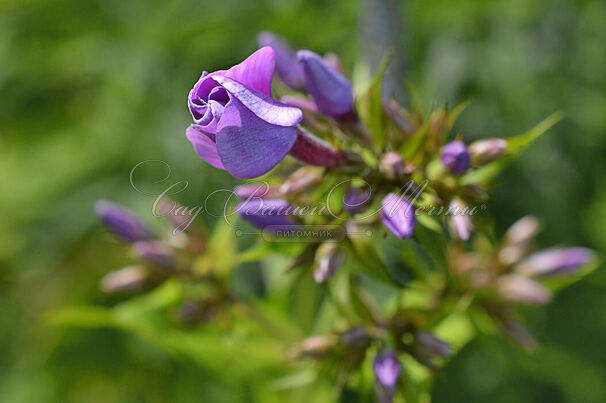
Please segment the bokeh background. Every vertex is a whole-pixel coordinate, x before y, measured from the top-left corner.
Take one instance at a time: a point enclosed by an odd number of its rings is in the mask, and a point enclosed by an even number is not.
[[[117,200],[137,209],[151,224],[150,199],[132,190],[128,172],[139,161],[159,158],[171,164],[173,177],[187,179],[191,184],[180,200],[193,205],[210,190],[233,185],[234,179],[203,164],[183,135],[189,120],[185,97],[203,68],[210,71],[235,64],[255,49],[255,33],[266,28],[287,37],[295,47],[338,52],[348,70],[372,51],[371,41],[387,37],[399,57],[397,88],[415,87],[426,108],[433,102],[473,101],[456,125],[466,139],[521,134],[554,110],[563,110],[566,118],[541,139],[502,177],[502,185],[492,192],[497,229],[501,232],[518,217],[531,213],[544,222],[540,245],[587,245],[602,253],[606,244],[606,1],[523,0],[487,1],[408,0],[389,3],[387,17],[375,11],[374,19],[389,18],[390,25],[372,24],[373,4],[384,1],[321,0],[189,0],[155,1],[2,0],[0,10],[0,402],[129,402],[250,401],[256,378],[237,382],[183,357],[175,357],[134,336],[116,330],[55,328],[46,325],[47,312],[73,304],[108,304],[96,287],[103,273],[130,262],[100,228],[91,206],[99,197]],[[542,346],[531,356],[498,336],[483,336],[466,347],[440,374],[432,395],[435,402],[540,402],[605,402],[606,394],[606,273],[601,268],[558,295],[552,305],[525,313],[526,322]]]

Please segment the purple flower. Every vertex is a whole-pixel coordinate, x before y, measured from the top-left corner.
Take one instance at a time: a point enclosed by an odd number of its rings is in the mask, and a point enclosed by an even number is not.
[[[271,226],[272,231],[282,228],[285,229],[292,228],[293,224],[290,217],[292,209],[286,200],[282,199],[264,199],[257,198],[244,201],[236,206],[236,211],[240,216],[248,221],[254,226],[261,229]]]
[[[186,135],[201,158],[214,167],[226,170],[235,177],[247,179],[257,177],[267,172],[280,162],[290,150],[297,137],[295,126],[304,117],[299,109],[282,104],[271,98],[271,83],[274,70],[274,51],[269,47],[262,47],[244,61],[228,70],[222,70],[209,74],[205,71],[189,94],[189,108],[195,123],[187,129]]]
[[[477,141],[471,144],[469,148],[469,151],[475,164],[482,165],[487,163],[503,155],[507,145],[506,140],[495,138],[493,139],[489,139]]]
[[[352,188],[347,191],[344,197],[343,202],[343,211],[352,214],[362,213],[366,209],[372,198],[372,194],[370,190],[367,189],[365,190],[361,188]]]
[[[351,85],[347,79],[336,71],[321,57],[312,51],[306,50],[297,51],[297,57],[303,68],[305,79],[307,89],[313,98],[320,112],[327,116],[334,117],[339,117],[351,112],[353,105],[353,95]]]
[[[152,231],[129,209],[116,203],[99,199],[94,206],[94,210],[111,232],[127,241],[132,242],[154,238]]]
[[[374,373],[379,384],[384,387],[390,389],[395,388],[399,378],[401,370],[401,366],[395,353],[390,349],[383,349],[375,358],[373,364]]]
[[[257,39],[259,46],[269,46],[274,50],[275,54],[276,71],[280,79],[291,88],[297,90],[305,89],[305,79],[302,67],[298,63],[294,53],[288,43],[278,36],[268,31],[264,31],[258,34]]]
[[[546,250],[532,255],[523,261],[517,266],[516,271],[523,274],[542,277],[559,274],[570,274],[575,272],[593,259],[594,255],[590,249],[581,247],[574,247],[572,248]]]
[[[469,168],[471,161],[471,157],[465,145],[462,141],[455,141],[443,146],[442,152],[441,161],[450,171],[453,175],[460,176]]]
[[[412,236],[416,223],[415,210],[413,205],[407,200],[398,196],[393,193],[389,193],[382,199],[382,208],[380,212],[380,216],[385,227],[400,239],[410,238]]]

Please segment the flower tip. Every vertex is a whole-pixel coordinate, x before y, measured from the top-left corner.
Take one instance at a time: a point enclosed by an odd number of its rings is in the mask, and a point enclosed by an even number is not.
[[[386,388],[391,389],[395,388],[401,372],[401,365],[394,351],[390,349],[384,349],[376,356],[373,363],[373,367],[377,381],[380,385]]]

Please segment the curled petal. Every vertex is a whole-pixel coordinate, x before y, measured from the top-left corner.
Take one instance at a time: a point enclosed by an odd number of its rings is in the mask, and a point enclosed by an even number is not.
[[[216,168],[225,169],[217,152],[217,145],[208,135],[204,133],[198,125],[190,125],[186,131],[186,136],[193,146],[198,155],[205,161]]]
[[[316,103],[320,111],[324,114],[331,117],[338,117],[346,114],[352,110],[353,104],[353,95],[351,85],[347,79],[336,71],[323,59],[318,55],[308,50],[302,50],[297,53],[297,58],[302,65],[305,76],[306,87]]]
[[[249,57],[239,64],[234,66],[228,70],[217,71],[211,74],[213,77],[217,75],[230,78],[257,91],[259,91],[268,96],[271,96],[271,84],[275,66],[275,54],[273,49],[269,46],[265,46],[253,53]]]
[[[228,77],[218,75],[212,77],[220,84],[245,107],[257,117],[262,120],[273,125],[284,126],[294,126],[302,120],[303,116],[302,112],[298,108],[286,105],[279,102],[264,94]],[[225,126],[223,118],[218,130]]]

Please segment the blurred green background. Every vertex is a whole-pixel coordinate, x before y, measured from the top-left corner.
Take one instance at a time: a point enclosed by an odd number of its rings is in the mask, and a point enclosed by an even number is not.
[[[0,10],[0,402],[128,402],[251,401],[256,379],[236,382],[184,357],[177,358],[131,335],[112,330],[61,329],[45,326],[45,314],[58,307],[81,303],[108,304],[97,288],[98,279],[105,273],[130,261],[100,228],[91,206],[99,198],[115,199],[136,209],[154,225],[149,209],[152,199],[132,190],[128,174],[136,162],[159,158],[171,164],[173,178],[188,179],[191,185],[179,200],[194,205],[209,191],[236,183],[229,175],[206,166],[192,150],[183,133],[190,120],[185,101],[187,93],[202,71],[229,67],[255,50],[255,33],[266,28],[287,37],[295,47],[338,52],[349,72],[364,49],[363,26],[365,7],[352,0],[294,0],[152,1],[2,0]],[[473,101],[456,126],[467,140],[483,137],[505,137],[521,133],[555,110],[562,110],[567,118],[536,143],[502,178],[502,186],[493,191],[492,209],[500,233],[519,216],[532,213],[544,221],[540,245],[587,245],[602,253],[606,248],[606,14],[606,2],[599,0],[575,1],[554,0],[452,1],[406,0],[396,4],[401,27],[400,49],[407,81],[416,88],[426,107],[435,102]],[[434,402],[502,402],[606,402],[606,274],[600,269],[558,295],[551,306],[526,312],[525,319],[542,346],[531,356],[501,338],[484,336],[470,344],[440,373],[433,394]]]

